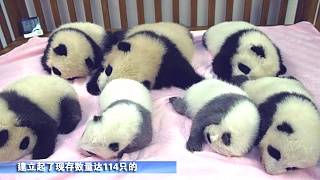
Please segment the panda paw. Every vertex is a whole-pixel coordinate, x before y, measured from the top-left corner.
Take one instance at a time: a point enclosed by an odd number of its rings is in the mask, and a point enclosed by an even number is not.
[[[187,143],[187,150],[191,152],[197,151],[201,151],[202,149],[202,142],[190,140],[190,138]]]
[[[91,83],[89,82],[87,85],[87,90],[91,95],[95,95],[96,96],[100,94],[101,93],[99,88],[97,84]]]

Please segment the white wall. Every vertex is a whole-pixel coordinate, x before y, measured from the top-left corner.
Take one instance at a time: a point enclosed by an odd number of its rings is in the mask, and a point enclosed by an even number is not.
[[[119,15],[119,9],[118,0],[109,0],[109,9],[111,21],[111,28],[119,28],[121,27]],[[138,24],[136,5],[136,0],[126,0],[128,22],[129,28]],[[207,26],[208,0],[198,0],[198,15],[197,22],[199,26]],[[55,27],[49,0],[42,0],[41,3],[43,9],[45,21],[47,22],[47,27],[49,31],[53,30],[57,27]],[[180,0],[180,22],[186,25],[190,25],[189,18],[190,20],[190,0]],[[277,22],[277,14],[279,13],[280,5],[280,0],[271,0],[270,5],[268,21],[267,20],[268,25],[275,25]],[[258,25],[260,22],[260,18],[263,0],[253,0],[252,4],[251,23]],[[154,1],[150,0],[144,0],[145,23],[150,23],[155,22],[154,9]],[[91,0],[91,6],[92,12],[96,12],[93,16],[93,21],[98,24],[103,25],[103,20],[100,0]],[[225,21],[225,14],[226,0],[216,0],[215,24]],[[289,0],[286,19],[285,20],[285,24],[293,24],[298,1],[299,0]],[[171,0],[162,0],[162,17],[163,21],[172,21],[172,11]],[[244,0],[235,0],[234,3],[233,16],[233,20],[243,20]],[[69,16],[66,0],[58,0],[58,6],[61,17],[61,22],[65,23],[69,22]],[[75,3],[76,15],[79,21],[85,21],[84,6],[82,0],[76,0]],[[32,0],[25,0],[30,18],[36,15]],[[0,35],[1,41],[4,37],[0,27]],[[2,7],[4,7],[3,0],[0,0]],[[14,34],[11,31],[12,39]]]

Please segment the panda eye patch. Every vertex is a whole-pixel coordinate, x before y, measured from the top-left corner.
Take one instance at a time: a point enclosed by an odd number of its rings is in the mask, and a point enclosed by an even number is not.
[[[96,156],[96,154],[91,152],[92,151],[86,151],[87,153],[93,156]]]
[[[287,167],[286,170],[289,171],[298,170],[300,168],[294,167]]]
[[[57,68],[53,67],[52,68],[53,73],[59,76],[61,76],[61,73]]]
[[[225,134],[224,132],[221,138],[223,142],[226,146],[229,146],[231,143],[231,134],[229,132],[225,132]]]
[[[0,131],[0,147],[4,146],[8,140],[9,136],[8,130],[5,129],[5,130]]]
[[[109,145],[109,149],[110,149],[115,152],[119,151],[119,143],[112,143],[110,144]]]
[[[251,70],[250,68],[242,63],[239,63],[238,66],[239,70],[245,74],[249,74]]]
[[[264,49],[263,47],[258,45],[259,46],[252,46],[251,49],[256,55],[261,57],[264,58],[265,58],[265,54]]]
[[[206,137],[209,143],[211,144],[212,142],[210,136],[210,134],[208,133],[206,133]]]
[[[291,125],[286,122],[283,122],[283,123],[277,126],[277,129],[282,132],[284,132],[288,134],[292,134],[294,132],[291,126]]]
[[[113,70],[113,69],[109,64],[108,66],[105,70],[105,74],[108,76],[110,76]]]
[[[93,120],[96,122],[99,121],[101,121],[101,116],[94,116]]]
[[[20,145],[20,149],[23,150],[27,149],[29,145],[30,141],[30,138],[28,136],[24,137],[25,138],[21,141]]]
[[[273,146],[269,145],[267,149],[268,152],[270,156],[277,160],[278,162],[281,158],[281,154],[280,151],[274,148]]]
[[[119,42],[118,45],[118,49],[125,52],[129,52],[131,48],[131,44],[127,42]]]

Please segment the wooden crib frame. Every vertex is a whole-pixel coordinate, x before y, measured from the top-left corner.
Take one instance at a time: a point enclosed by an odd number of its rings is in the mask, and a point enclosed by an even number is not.
[[[4,8],[8,15],[8,22],[5,17],[0,3],[0,23],[7,46],[5,48],[0,42],[0,55],[6,53],[16,47],[27,41],[27,39],[23,38],[20,25],[20,19],[29,17],[25,0],[3,0]],[[318,4],[318,0],[298,0],[298,4],[294,21],[294,23],[302,21],[308,21],[314,24],[317,29],[320,30],[320,24],[319,11],[317,11]],[[208,0],[208,21],[207,26],[197,26],[198,0],[190,0],[190,10],[191,14],[189,19],[190,23],[189,30],[202,30],[206,29],[214,24],[216,0]],[[50,3],[55,25],[57,27],[62,24],[57,3],[57,0],[32,0],[35,8],[36,14],[40,19],[41,25],[45,34],[44,36],[48,36],[50,33],[47,29],[47,24],[45,21],[44,14],[41,3]],[[113,31],[118,29],[111,28],[108,0],[101,0],[101,6],[103,17],[104,27],[109,30]],[[119,2],[121,29],[128,28],[127,14],[126,9],[126,0],[114,0]],[[263,0],[261,15],[259,25],[266,26],[270,4],[270,0]],[[144,2],[143,0],[136,0],[137,10],[138,24],[145,24]],[[282,25],[284,24],[289,0],[281,0],[280,10],[277,24]],[[75,0],[66,0],[71,23],[78,21],[76,14],[74,3]],[[83,0],[86,21],[93,22],[93,12],[91,8],[90,0]],[[179,0],[171,0],[172,6],[172,22],[179,22]],[[155,21],[157,22],[162,21],[162,15],[161,0],[154,0],[154,5]],[[226,0],[226,12],[225,21],[231,21],[233,12],[234,0]],[[252,0],[245,0],[243,20],[249,22],[250,19]],[[11,26],[14,38],[12,38],[9,28]]]

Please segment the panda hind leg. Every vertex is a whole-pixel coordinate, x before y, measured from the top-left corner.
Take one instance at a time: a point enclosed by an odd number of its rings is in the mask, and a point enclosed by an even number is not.
[[[65,97],[61,100],[60,105],[60,110],[61,114],[60,119],[60,124],[58,127],[58,132],[61,134],[65,134],[69,133],[74,130],[77,125],[81,119],[82,117],[82,113],[79,101],[75,99],[69,97]]]

